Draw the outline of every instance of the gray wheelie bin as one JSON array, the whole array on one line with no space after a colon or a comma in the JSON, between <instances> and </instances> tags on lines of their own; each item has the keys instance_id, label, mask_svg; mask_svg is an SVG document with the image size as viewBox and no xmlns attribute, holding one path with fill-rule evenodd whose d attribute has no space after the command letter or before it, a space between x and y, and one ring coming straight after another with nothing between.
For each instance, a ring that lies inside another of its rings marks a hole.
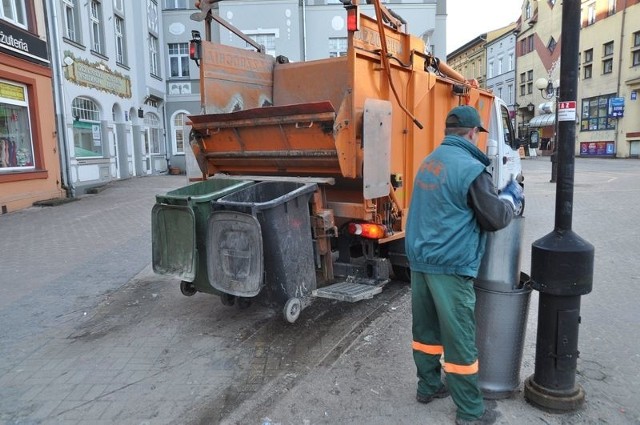
<instances>
[{"instance_id":1,"label":"gray wheelie bin","mask_svg":"<svg viewBox=\"0 0 640 425\"><path fill-rule=\"evenodd\" d=\"M162 195L156 195L156 203L152 210L152 262L154 273L173 276L181 279L180 289L186 295L193 295L198 291L208 293L219 294L208 281L205 242L208 218L211 211L211 201L253 184L252 181L218 179L214 178L185 186Z\"/></svg>"},{"instance_id":2,"label":"gray wheelie bin","mask_svg":"<svg viewBox=\"0 0 640 425\"><path fill-rule=\"evenodd\" d=\"M309 200L318 185L285 181L264 181L213 201L214 209L209 219L207 243L209 280L215 289L225 294L245 299L254 298L267 304L284 306L284 318L291 323L295 322L316 286L316 282L309 207Z\"/></svg>"},{"instance_id":3,"label":"gray wheelie bin","mask_svg":"<svg viewBox=\"0 0 640 425\"><path fill-rule=\"evenodd\" d=\"M491 232L488 236L485 254L482 261L478 276L475 281L476 303L475 313L477 325L476 336L479 358L479 384L485 398L496 399L510 397L520 386L520 372L528 315L531 290L528 284L529 278L526 274L520 272L520 251L524 222L524 217L515 217L507 227L496 232Z\"/></svg>"}]
</instances>

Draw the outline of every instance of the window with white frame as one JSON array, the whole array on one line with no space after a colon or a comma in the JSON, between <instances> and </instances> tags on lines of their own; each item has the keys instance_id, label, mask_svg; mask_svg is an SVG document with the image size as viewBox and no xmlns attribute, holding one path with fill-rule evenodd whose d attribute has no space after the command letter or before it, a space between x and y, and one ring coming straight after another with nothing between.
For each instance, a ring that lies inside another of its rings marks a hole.
<instances>
[{"instance_id":1,"label":"window with white frame","mask_svg":"<svg viewBox=\"0 0 640 425\"><path fill-rule=\"evenodd\" d=\"M188 43L169 43L168 48L170 67L170 77L189 77L189 47Z\"/></svg>"},{"instance_id":2,"label":"window with white frame","mask_svg":"<svg viewBox=\"0 0 640 425\"><path fill-rule=\"evenodd\" d=\"M333 57L346 56L348 48L348 41L347 37L329 37L329 57Z\"/></svg>"},{"instance_id":3,"label":"window with white frame","mask_svg":"<svg viewBox=\"0 0 640 425\"><path fill-rule=\"evenodd\" d=\"M126 65L127 61L126 47L125 26L125 22L123 18L114 14L115 37L116 63Z\"/></svg>"},{"instance_id":4,"label":"window with white frame","mask_svg":"<svg viewBox=\"0 0 640 425\"><path fill-rule=\"evenodd\" d=\"M68 39L78 43L82 42L82 35L80 30L79 13L79 9L78 0L62 0L64 16L64 25L65 23L64 32L65 30L64 36Z\"/></svg>"},{"instance_id":5,"label":"window with white frame","mask_svg":"<svg viewBox=\"0 0 640 425\"><path fill-rule=\"evenodd\" d=\"M149 46L148 44L149 52L149 60L150 72L152 76L160 76L159 65L158 53L159 47L159 43L158 38L149 33Z\"/></svg>"},{"instance_id":6,"label":"window with white frame","mask_svg":"<svg viewBox=\"0 0 640 425\"><path fill-rule=\"evenodd\" d=\"M27 29L27 18L25 2L27 0L2 0L2 7L0 10L0 19L2 19L11 22L16 25Z\"/></svg>"},{"instance_id":7,"label":"window with white frame","mask_svg":"<svg viewBox=\"0 0 640 425\"><path fill-rule=\"evenodd\" d=\"M188 7L188 0L165 0L165 9L187 9Z\"/></svg>"},{"instance_id":8,"label":"window with white frame","mask_svg":"<svg viewBox=\"0 0 640 425\"><path fill-rule=\"evenodd\" d=\"M613 72L613 62L614 44L613 40L604 44L603 45L602 74L608 74Z\"/></svg>"},{"instance_id":9,"label":"window with white frame","mask_svg":"<svg viewBox=\"0 0 640 425\"><path fill-rule=\"evenodd\" d=\"M178 112L175 116L173 120L173 150L175 154L185 154L185 139L184 135L185 125L187 118L187 114L183 112Z\"/></svg>"},{"instance_id":10,"label":"window with white frame","mask_svg":"<svg viewBox=\"0 0 640 425\"><path fill-rule=\"evenodd\" d=\"M144 115L144 122L146 129L147 135L147 139L149 142L149 154L158 154L163 153L162 151L161 134L160 121L157 115L153 113L148 113Z\"/></svg>"},{"instance_id":11,"label":"window with white frame","mask_svg":"<svg viewBox=\"0 0 640 425\"><path fill-rule=\"evenodd\" d=\"M5 171L24 170L35 168L32 138L30 127L29 107L27 86L12 82L0 80L0 175Z\"/></svg>"},{"instance_id":12,"label":"window with white frame","mask_svg":"<svg viewBox=\"0 0 640 425\"><path fill-rule=\"evenodd\" d=\"M114 0L114 10L121 13L124 13L124 0Z\"/></svg>"},{"instance_id":13,"label":"window with white frame","mask_svg":"<svg viewBox=\"0 0 640 425\"><path fill-rule=\"evenodd\" d=\"M631 53L632 53L632 66L640 66L640 31L638 31L632 34L632 41L633 45Z\"/></svg>"},{"instance_id":14,"label":"window with white frame","mask_svg":"<svg viewBox=\"0 0 640 425\"><path fill-rule=\"evenodd\" d=\"M276 45L275 41L278 35L274 32L273 33L247 32L245 30L245 34L257 43L265 47L265 53L271 55L275 57L276 53ZM246 47L250 49L255 49L247 43Z\"/></svg>"},{"instance_id":15,"label":"window with white frame","mask_svg":"<svg viewBox=\"0 0 640 425\"><path fill-rule=\"evenodd\" d=\"M508 71L512 71L514 68L513 69L514 61L514 54L512 53L510 53L508 59Z\"/></svg>"},{"instance_id":16,"label":"window with white frame","mask_svg":"<svg viewBox=\"0 0 640 425\"><path fill-rule=\"evenodd\" d=\"M498 60L497 65L498 63L498 68L497 75L501 75L504 71L503 70L503 59L501 56Z\"/></svg>"},{"instance_id":17,"label":"window with white frame","mask_svg":"<svg viewBox=\"0 0 640 425\"><path fill-rule=\"evenodd\" d=\"M492 78L493 76L493 66L494 66L492 61L488 63L487 76L487 78Z\"/></svg>"},{"instance_id":18,"label":"window with white frame","mask_svg":"<svg viewBox=\"0 0 640 425\"><path fill-rule=\"evenodd\" d=\"M530 2L528 1L527 0L525 7L525 19L529 20L532 16L532 7Z\"/></svg>"},{"instance_id":19,"label":"window with white frame","mask_svg":"<svg viewBox=\"0 0 640 425\"><path fill-rule=\"evenodd\" d=\"M98 0L91 0L90 11L91 44L91 48L93 51L101 54L105 54L104 47L103 25L102 12L102 3Z\"/></svg>"},{"instance_id":20,"label":"window with white frame","mask_svg":"<svg viewBox=\"0 0 640 425\"><path fill-rule=\"evenodd\" d=\"M587 25L591 25L595 23L596 19L596 5L597 4L593 3L587 6Z\"/></svg>"},{"instance_id":21,"label":"window with white frame","mask_svg":"<svg viewBox=\"0 0 640 425\"><path fill-rule=\"evenodd\" d=\"M82 97L76 97L72 102L72 114L74 118L73 127L73 132L75 157L103 157L103 150L101 133L100 112L97 106L93 100Z\"/></svg>"}]
</instances>

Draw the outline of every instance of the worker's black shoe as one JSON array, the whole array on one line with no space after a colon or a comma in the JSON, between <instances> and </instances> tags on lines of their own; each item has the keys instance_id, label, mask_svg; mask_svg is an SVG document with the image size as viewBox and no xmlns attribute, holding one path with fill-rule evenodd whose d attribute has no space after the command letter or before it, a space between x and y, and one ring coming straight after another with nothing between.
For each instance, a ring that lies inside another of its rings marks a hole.
<instances>
[{"instance_id":1,"label":"worker's black shoe","mask_svg":"<svg viewBox=\"0 0 640 425\"><path fill-rule=\"evenodd\" d=\"M432 401L437 398L444 398L448 396L450 394L447 388L443 385L434 393L430 395L423 395L419 393L416 394L416 400L421 403L426 404L430 403Z\"/></svg>"},{"instance_id":2,"label":"worker's black shoe","mask_svg":"<svg viewBox=\"0 0 640 425\"><path fill-rule=\"evenodd\" d=\"M486 409L483 414L480 418L471 420L467 420L459 418L456 418L455 423L457 425L489 425L493 424L497 420L498 414L495 410L491 409Z\"/></svg>"}]
</instances>

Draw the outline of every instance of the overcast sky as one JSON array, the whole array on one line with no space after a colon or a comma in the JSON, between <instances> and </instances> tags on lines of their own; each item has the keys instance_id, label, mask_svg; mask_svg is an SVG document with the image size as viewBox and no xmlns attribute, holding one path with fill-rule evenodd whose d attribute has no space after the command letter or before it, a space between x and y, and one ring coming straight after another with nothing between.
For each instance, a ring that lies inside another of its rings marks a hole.
<instances>
[{"instance_id":1,"label":"overcast sky","mask_svg":"<svg viewBox=\"0 0 640 425\"><path fill-rule=\"evenodd\" d=\"M522 0L447 0L447 43L446 50L447 54L460 47L473 39L483 33L500 28L516 21L520 15Z\"/></svg>"}]
</instances>

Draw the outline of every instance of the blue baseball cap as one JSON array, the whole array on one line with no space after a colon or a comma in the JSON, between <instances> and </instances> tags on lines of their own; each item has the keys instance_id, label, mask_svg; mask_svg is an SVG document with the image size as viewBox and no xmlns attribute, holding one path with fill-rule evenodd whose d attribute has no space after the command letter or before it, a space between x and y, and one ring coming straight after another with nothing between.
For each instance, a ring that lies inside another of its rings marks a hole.
<instances>
[{"instance_id":1,"label":"blue baseball cap","mask_svg":"<svg viewBox=\"0 0 640 425\"><path fill-rule=\"evenodd\" d=\"M453 108L448 114L446 118L446 128L472 128L476 127L483 132L488 132L484 127L478 112L475 108L467 105L464 105Z\"/></svg>"}]
</instances>

